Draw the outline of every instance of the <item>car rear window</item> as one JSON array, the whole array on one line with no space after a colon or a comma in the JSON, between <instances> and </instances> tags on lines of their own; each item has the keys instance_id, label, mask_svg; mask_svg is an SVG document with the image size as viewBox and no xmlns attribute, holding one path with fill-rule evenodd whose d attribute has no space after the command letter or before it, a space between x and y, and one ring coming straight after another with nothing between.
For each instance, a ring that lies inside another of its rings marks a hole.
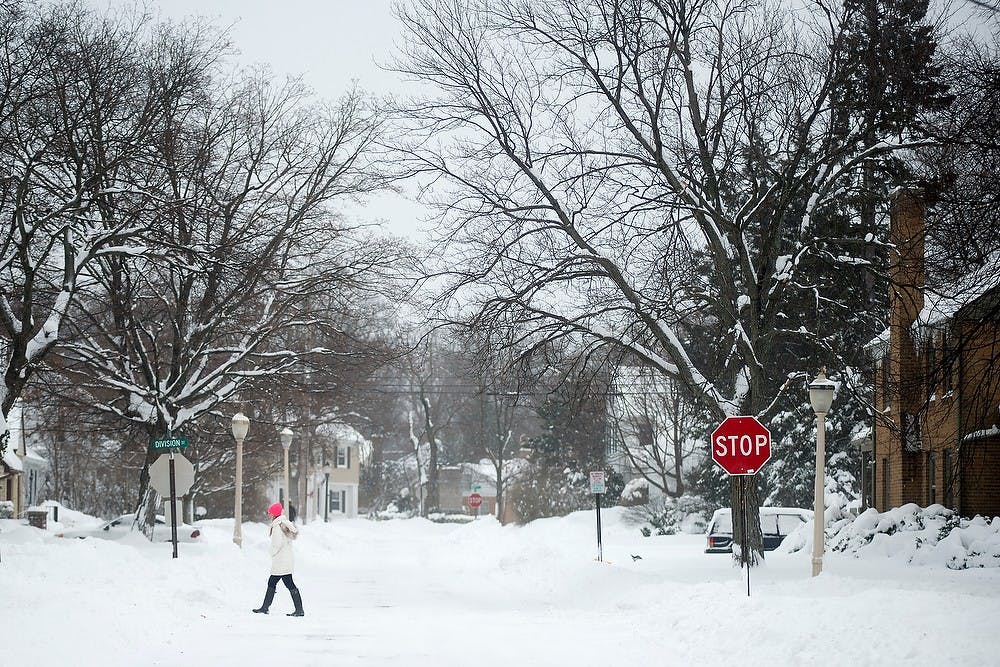
<instances>
[{"instance_id":1,"label":"car rear window","mask_svg":"<svg viewBox=\"0 0 1000 667\"><path fill-rule=\"evenodd\" d=\"M800 515L785 514L781 514L777 516L779 530L782 535L788 535L799 527L806 519Z\"/></svg>"},{"instance_id":2,"label":"car rear window","mask_svg":"<svg viewBox=\"0 0 1000 667\"><path fill-rule=\"evenodd\" d=\"M711 534L723 533L728 534L732 534L732 527L731 514L719 514L716 518L711 530Z\"/></svg>"},{"instance_id":3,"label":"car rear window","mask_svg":"<svg viewBox=\"0 0 1000 667\"><path fill-rule=\"evenodd\" d=\"M760 520L762 533L766 535L777 535L778 524L776 515L770 514L761 514Z\"/></svg>"},{"instance_id":4,"label":"car rear window","mask_svg":"<svg viewBox=\"0 0 1000 667\"><path fill-rule=\"evenodd\" d=\"M788 535L800 526L807 518L797 514L769 514L762 513L760 518L762 533L768 535ZM731 513L717 515L710 530L710 534L733 534Z\"/></svg>"}]
</instances>

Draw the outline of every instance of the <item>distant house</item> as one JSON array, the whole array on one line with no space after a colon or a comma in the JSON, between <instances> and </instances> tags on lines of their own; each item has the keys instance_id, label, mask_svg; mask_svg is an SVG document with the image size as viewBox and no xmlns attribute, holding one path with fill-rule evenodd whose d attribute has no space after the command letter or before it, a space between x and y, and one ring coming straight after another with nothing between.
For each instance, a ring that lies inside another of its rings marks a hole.
<instances>
[{"instance_id":1,"label":"distant house","mask_svg":"<svg viewBox=\"0 0 1000 667\"><path fill-rule=\"evenodd\" d=\"M19 456L14 451L9 442L0 462L0 502L7 506L13 517L20 517L23 513L24 509L21 498L22 494L22 485L23 465Z\"/></svg>"},{"instance_id":2,"label":"distant house","mask_svg":"<svg viewBox=\"0 0 1000 667\"><path fill-rule=\"evenodd\" d=\"M522 447L509 459L503 464L504 488L503 516L498 516L497 503L497 477L495 465L489 459L483 459L477 463L468 462L442 468L439 472L438 485L439 507L442 512L483 516L488 515L496 516L505 524L517 521L519 517L514 509L513 495L515 491L514 483L519 476L529 465L530 449ZM478 508L472 508L469 502L470 497L474 492L482 498L482 503Z\"/></svg>"},{"instance_id":3,"label":"distant house","mask_svg":"<svg viewBox=\"0 0 1000 667\"><path fill-rule=\"evenodd\" d=\"M9 501L13 504L15 517L20 517L29 508L45 500L46 485L48 481L49 467L48 461L35 450L27 446L26 441L22 404L18 399L8 414L9 439L6 451L0 463L0 501Z\"/></svg>"},{"instance_id":4,"label":"distant house","mask_svg":"<svg viewBox=\"0 0 1000 667\"><path fill-rule=\"evenodd\" d=\"M867 346L875 362L875 416L870 454L866 454L866 473L872 504L881 511L910 502L925 506L938 502L965 515L1000 515L1000 293L1000 256L955 284L929 289L925 284L924 248L925 210L920 196L902 191L894 199L891 212L890 239L900 254L890 268L889 328Z\"/></svg>"},{"instance_id":5,"label":"distant house","mask_svg":"<svg viewBox=\"0 0 1000 667\"><path fill-rule=\"evenodd\" d=\"M605 463L627 482L640 479L648 481L646 485L640 487L658 497L666 493L677 494L684 491L686 474L703 458L704 443L688 434L697 410L685 395L678 383L649 367L624 364L618 368L608 396L608 429L605 440Z\"/></svg>"},{"instance_id":6,"label":"distant house","mask_svg":"<svg viewBox=\"0 0 1000 667\"><path fill-rule=\"evenodd\" d=\"M330 471L328 486L324 474L313 477L309 492L312 496L314 488L320 501L315 506L319 517L344 517L353 518L358 515L358 496L360 481L360 467L370 452L370 444L357 430L346 424L339 423L320 426L316 433L327 442L327 461L318 463L318 465L329 464Z\"/></svg>"}]
</instances>

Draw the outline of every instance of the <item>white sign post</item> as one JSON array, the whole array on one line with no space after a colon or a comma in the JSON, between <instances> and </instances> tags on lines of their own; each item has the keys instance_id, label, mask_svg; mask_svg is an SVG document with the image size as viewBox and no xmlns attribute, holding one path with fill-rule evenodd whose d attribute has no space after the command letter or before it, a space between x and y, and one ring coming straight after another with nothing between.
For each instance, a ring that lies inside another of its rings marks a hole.
<instances>
[{"instance_id":1,"label":"white sign post","mask_svg":"<svg viewBox=\"0 0 1000 667\"><path fill-rule=\"evenodd\" d=\"M595 503L597 523L597 533L598 553L597 560L602 562L603 558L600 510L601 506L601 495L605 493L605 473L602 469L601 471L592 471L589 475L590 479L591 491L595 496Z\"/></svg>"}]
</instances>

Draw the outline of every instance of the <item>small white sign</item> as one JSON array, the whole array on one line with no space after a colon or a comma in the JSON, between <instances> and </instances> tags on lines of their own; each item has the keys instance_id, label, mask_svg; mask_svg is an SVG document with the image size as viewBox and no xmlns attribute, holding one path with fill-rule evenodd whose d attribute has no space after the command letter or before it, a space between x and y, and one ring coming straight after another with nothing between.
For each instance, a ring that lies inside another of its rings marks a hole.
<instances>
[{"instance_id":1,"label":"small white sign","mask_svg":"<svg viewBox=\"0 0 1000 667\"><path fill-rule=\"evenodd\" d=\"M590 479L591 493L596 494L605 494L605 471L592 471L590 474Z\"/></svg>"}]
</instances>

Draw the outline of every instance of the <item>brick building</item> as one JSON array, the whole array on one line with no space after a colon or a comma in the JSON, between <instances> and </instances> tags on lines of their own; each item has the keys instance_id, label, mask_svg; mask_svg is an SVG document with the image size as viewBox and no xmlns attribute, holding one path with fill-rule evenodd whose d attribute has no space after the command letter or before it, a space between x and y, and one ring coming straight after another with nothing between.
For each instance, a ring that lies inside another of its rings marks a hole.
<instances>
[{"instance_id":1,"label":"brick building","mask_svg":"<svg viewBox=\"0 0 1000 667\"><path fill-rule=\"evenodd\" d=\"M873 446L867 472L872 484L871 499L879 511L911 502L926 506L937 502L967 515L1000 515L1000 332L1000 257L995 256L982 268L951 285L932 288L925 285L925 207L918 194L902 191L893 197L889 238L898 250L897 259L890 265L889 328L868 345L876 363L876 411Z\"/></svg>"}]
</instances>

